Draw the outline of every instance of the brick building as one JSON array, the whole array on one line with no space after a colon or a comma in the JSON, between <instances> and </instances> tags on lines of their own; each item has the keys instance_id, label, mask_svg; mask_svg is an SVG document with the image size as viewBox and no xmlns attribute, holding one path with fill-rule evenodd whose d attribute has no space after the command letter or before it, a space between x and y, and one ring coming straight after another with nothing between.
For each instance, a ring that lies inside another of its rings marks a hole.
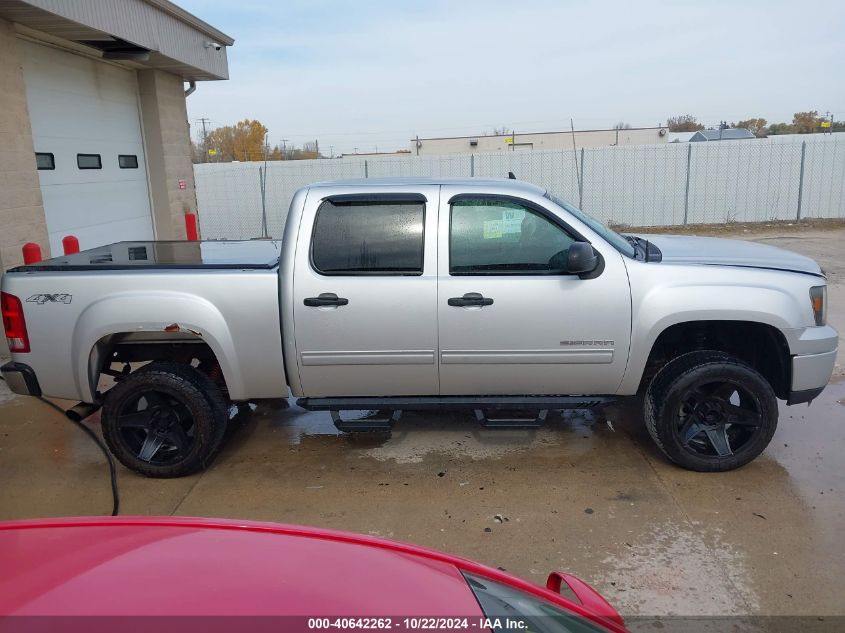
<instances>
[{"instance_id":1,"label":"brick building","mask_svg":"<svg viewBox=\"0 0 845 633\"><path fill-rule=\"evenodd\" d=\"M196 89L196 82L228 79L227 48L233 39L167 0L0 0L0 271L22 263L21 246L28 241L40 243L45 257L61 254L61 239L70 234L77 236L83 249L120 240L152 239L185 239L184 212L196 210L186 98Z\"/></svg>"}]
</instances>

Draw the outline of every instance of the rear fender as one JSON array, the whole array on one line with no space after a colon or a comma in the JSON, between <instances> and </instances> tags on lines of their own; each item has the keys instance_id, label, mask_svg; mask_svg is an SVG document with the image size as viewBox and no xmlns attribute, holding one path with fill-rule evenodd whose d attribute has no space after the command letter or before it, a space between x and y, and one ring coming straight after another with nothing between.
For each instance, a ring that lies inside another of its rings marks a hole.
<instances>
[{"instance_id":1,"label":"rear fender","mask_svg":"<svg viewBox=\"0 0 845 633\"><path fill-rule=\"evenodd\" d=\"M72 357L77 360L75 375L76 386L84 401L93 403L101 362L96 347L98 341L107 336L124 333L158 332L165 333L180 332L201 338L211 349L219 362L229 393L234 397L244 392L234 344L229 328L223 316L211 302L195 295L162 291L137 293L130 292L113 295L94 302L81 313L73 333Z\"/></svg>"}]
</instances>

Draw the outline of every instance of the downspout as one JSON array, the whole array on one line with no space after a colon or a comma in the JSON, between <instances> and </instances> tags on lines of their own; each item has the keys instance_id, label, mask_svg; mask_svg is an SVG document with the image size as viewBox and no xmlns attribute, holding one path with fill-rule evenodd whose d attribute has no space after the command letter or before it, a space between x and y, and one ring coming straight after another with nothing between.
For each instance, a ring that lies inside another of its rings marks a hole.
<instances>
[{"instance_id":1,"label":"downspout","mask_svg":"<svg viewBox=\"0 0 845 633\"><path fill-rule=\"evenodd\" d=\"M196 82L192 80L187 83L189 83L189 87L185 92L185 98L186 98L192 94L196 89Z\"/></svg>"}]
</instances>

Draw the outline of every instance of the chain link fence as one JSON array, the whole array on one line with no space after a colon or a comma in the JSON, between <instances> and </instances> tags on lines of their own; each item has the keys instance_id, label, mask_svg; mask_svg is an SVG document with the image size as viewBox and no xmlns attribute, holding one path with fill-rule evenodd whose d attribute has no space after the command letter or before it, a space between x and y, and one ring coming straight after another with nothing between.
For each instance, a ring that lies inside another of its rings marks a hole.
<instances>
[{"instance_id":1,"label":"chain link fence","mask_svg":"<svg viewBox=\"0 0 845 633\"><path fill-rule=\"evenodd\" d=\"M296 190L313 182L339 179L414 176L439 177L505 177L512 171L519 179L536 183L609 225L640 227L845 217L845 134L750 140L611 147L574 150L521 151L433 156L406 156L282 161L208 164L194 165L201 235L205 239L246 239L263 236L281 237L290 201Z\"/></svg>"}]
</instances>

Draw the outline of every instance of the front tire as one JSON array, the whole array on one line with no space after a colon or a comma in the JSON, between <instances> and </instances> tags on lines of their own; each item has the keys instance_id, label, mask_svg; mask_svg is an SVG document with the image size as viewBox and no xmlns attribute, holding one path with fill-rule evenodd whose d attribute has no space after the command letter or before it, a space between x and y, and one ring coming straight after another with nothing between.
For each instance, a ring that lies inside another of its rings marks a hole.
<instances>
[{"instance_id":1,"label":"front tire","mask_svg":"<svg viewBox=\"0 0 845 633\"><path fill-rule=\"evenodd\" d=\"M219 389L207 376L190 366L164 362L149 364L120 381L105 394L101 420L104 438L111 451L124 466L142 475L157 478L181 477L204 469L211 463L221 447L227 424L227 409Z\"/></svg>"},{"instance_id":2,"label":"front tire","mask_svg":"<svg viewBox=\"0 0 845 633\"><path fill-rule=\"evenodd\" d=\"M647 390L644 405L645 421L649 433L659 448L670 460L687 469L703 472L728 471L742 466L753 460L767 447L776 430L778 418L777 400L771 386L759 372L736 358L722 352L712 351L698 351L685 354L666 364L652 381Z\"/></svg>"}]
</instances>

